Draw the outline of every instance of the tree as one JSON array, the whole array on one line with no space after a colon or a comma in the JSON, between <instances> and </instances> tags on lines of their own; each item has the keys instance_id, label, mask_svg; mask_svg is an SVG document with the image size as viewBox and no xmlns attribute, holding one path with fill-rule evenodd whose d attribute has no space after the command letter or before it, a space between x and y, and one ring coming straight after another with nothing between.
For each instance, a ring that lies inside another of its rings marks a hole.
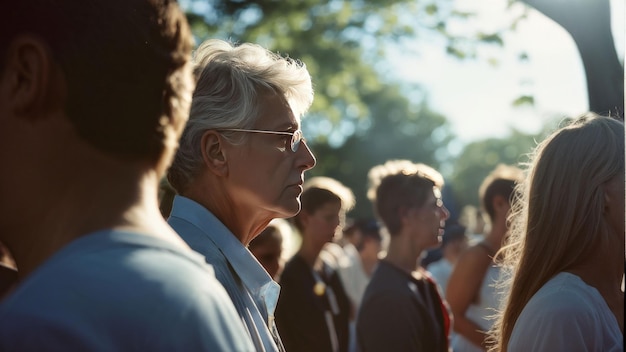
<instances>
[{"instance_id":1,"label":"tree","mask_svg":"<svg viewBox=\"0 0 626 352\"><path fill-rule=\"evenodd\" d=\"M374 166L391 159L406 159L427 164L436 168L440 166L441 162L449 157L446 146L453 137L446 118L430 110L426 104L411 104L402 94L398 86L381 86L381 88L364 97L368 102L372 117L362 121L363 128L359 128L345 140L341 146L335 147L327 143L315 143L312 147L318 161L323 161L310 171L311 175L323 175L335 178L352 189L356 197L356 206L350 215L354 217L372 216L372 208L366 196L368 171Z\"/></svg>"},{"instance_id":2,"label":"tree","mask_svg":"<svg viewBox=\"0 0 626 352\"><path fill-rule=\"evenodd\" d=\"M273 51L277 51L302 60L307 66L313 78L316 91L316 96L309 116L320 121L329 121L334 127L343 119L355 119L368 115L368 103L362 100L362 94L379 88L380 80L371 62L381 55L381 40L411 34L411 28L399 26L395 6L409 1L388 0L366 1L269 0L245 1L193 1L184 2L189 9L188 16L193 30L201 40L209 36L237 41L257 43Z\"/></svg>"},{"instance_id":3,"label":"tree","mask_svg":"<svg viewBox=\"0 0 626 352\"><path fill-rule=\"evenodd\" d=\"M611 29L611 13L609 0L574 0L564 1L542 0L522 0L532 6L563 27L572 37L576 44L582 60L586 75L589 101L589 110L603 115L607 114L620 117L623 121L624 107L624 71L617 54ZM619 20L623 21L623 17Z\"/></svg>"},{"instance_id":4,"label":"tree","mask_svg":"<svg viewBox=\"0 0 626 352\"><path fill-rule=\"evenodd\" d=\"M453 56L464 57L472 40L463 34L450 34L446 26L446 20L450 18L467 18L473 14L454 11L451 2L437 2L418 0L253 0L230 1L226 0L181 0L181 5L186 9L194 34L201 40L212 37L257 43L273 51L281 52L302 60L307 66L313 78L316 90L316 96L308 118L335 127L347 120L352 121L370 117L369 104L362 97L380 89L381 84L391 84L380 75L379 66L389 43L405 38L427 33L437 35L449 43L447 50ZM498 33L477 33L474 40L495 44L502 44ZM324 138L324 135L309 136L313 139Z\"/></svg>"}]
</instances>

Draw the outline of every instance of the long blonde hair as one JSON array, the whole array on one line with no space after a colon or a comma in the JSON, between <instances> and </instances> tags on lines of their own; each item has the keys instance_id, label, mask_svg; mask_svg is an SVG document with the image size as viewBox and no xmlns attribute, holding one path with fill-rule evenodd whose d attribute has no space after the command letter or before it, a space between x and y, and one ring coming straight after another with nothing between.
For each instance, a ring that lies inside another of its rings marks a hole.
<instances>
[{"instance_id":1,"label":"long blonde hair","mask_svg":"<svg viewBox=\"0 0 626 352\"><path fill-rule=\"evenodd\" d=\"M528 167L526 180L518 186L520 198L514 201L510 217L511 224L509 241L498 253L505 269L509 270L509 281L501 283L501 287L509 291L502 310L490 334L493 351L506 351L513 328L524 307L535 293L556 274L570 269L583 262L600 247L606 248L610 231L602 216L604 208L603 184L624 172L624 124L620 121L588 112L552 134L536 147Z\"/></svg>"}]
</instances>

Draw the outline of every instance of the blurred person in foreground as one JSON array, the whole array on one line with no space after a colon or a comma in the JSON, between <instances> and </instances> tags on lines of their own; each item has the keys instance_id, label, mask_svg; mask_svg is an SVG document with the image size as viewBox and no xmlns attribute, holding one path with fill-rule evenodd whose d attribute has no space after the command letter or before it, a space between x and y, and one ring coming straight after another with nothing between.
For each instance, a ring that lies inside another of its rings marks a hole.
<instances>
[{"instance_id":1,"label":"blurred person in foreground","mask_svg":"<svg viewBox=\"0 0 626 352\"><path fill-rule=\"evenodd\" d=\"M178 194L174 199L168 222L192 248L205 256L208 263L214 266L217 278L227 290L258 351L273 351L284 350L274 322L274 312L278 298L280 287L258 262L246 246L275 218L290 218L299 212L304 173L315 165L315 158L304 141L299 121L313 101L313 92L310 75L302 62L275 54L258 45L247 43L236 45L220 40L208 40L200 45L194 56L197 85L192 98L190 117L180 141L180 146L168 174L168 181Z\"/></svg>"},{"instance_id":2,"label":"blurred person in foreground","mask_svg":"<svg viewBox=\"0 0 626 352\"><path fill-rule=\"evenodd\" d=\"M0 160L5 172L0 173L0 238L15 259L18 271L18 285L0 305L0 351L104 351L247 350L253 347L224 288L217 282L211 268L176 235L160 214L157 197L158 182L168 166L187 117L193 82L190 64L192 37L184 15L174 1L120 0L50 1L2 1L0 28Z\"/></svg>"},{"instance_id":3,"label":"blurred person in foreground","mask_svg":"<svg viewBox=\"0 0 626 352\"><path fill-rule=\"evenodd\" d=\"M351 190L336 180L328 177L318 176L306 181L301 199L303 208L293 220L298 231L302 238L301 245L297 253L288 261L280 278L281 294L276 312L276 320L288 351L316 351L347 352L349 344L349 320L352 313L352 309L335 266L320 254L327 244L332 242L337 234L341 232L346 214L354 205L354 196Z\"/></svg>"},{"instance_id":4,"label":"blurred person in foreground","mask_svg":"<svg viewBox=\"0 0 626 352\"><path fill-rule=\"evenodd\" d=\"M500 249L508 233L509 228L507 220L515 194L515 188L523 179L523 173L521 169L509 165L499 164L483 181L478 192L483 211L488 215L488 230L480 241L472 245L460 254L457 262L448 280L445 296L454 316L454 338L451 342L454 352L480 352L486 349L486 333L492 327L494 314L500 305L502 298L496 285L501 273L500 267L494 262L495 253Z\"/></svg>"},{"instance_id":5,"label":"blurred person in foreground","mask_svg":"<svg viewBox=\"0 0 626 352\"><path fill-rule=\"evenodd\" d=\"M449 351L449 334L451 317L434 281L421 266L419 260L424 250L438 246L449 213L441 200L441 191L444 181L439 172L424 164L416 164L407 160L391 160L370 170L368 176L370 184L368 196L373 203L375 211L389 233L389 243L386 256L380 261L365 291L357 317L357 342L361 351Z\"/></svg>"},{"instance_id":6,"label":"blurred person in foreground","mask_svg":"<svg viewBox=\"0 0 626 352\"><path fill-rule=\"evenodd\" d=\"M505 286L510 292L502 313L492 332L495 351L624 351L624 292L620 289L624 271L625 248L624 167L624 123L616 119L587 113L553 133L537 146L528 167L526 179L520 188L521 202L514 202L509 244L502 248L497 257L504 259L504 268L512 269L511 282Z\"/></svg>"}]
</instances>

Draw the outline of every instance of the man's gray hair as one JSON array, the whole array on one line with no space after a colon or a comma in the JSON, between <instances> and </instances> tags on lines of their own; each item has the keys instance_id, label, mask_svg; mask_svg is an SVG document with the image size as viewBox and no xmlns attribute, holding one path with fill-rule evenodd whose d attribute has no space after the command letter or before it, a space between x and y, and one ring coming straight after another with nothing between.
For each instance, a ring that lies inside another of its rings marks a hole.
<instances>
[{"instance_id":1,"label":"man's gray hair","mask_svg":"<svg viewBox=\"0 0 626 352\"><path fill-rule=\"evenodd\" d=\"M190 117L180 141L180 146L167 177L173 187L179 192L186 187L202 166L201 137L207 129L251 128L258 117L261 97L266 94L281 94L289 104L295 117L299 120L312 104L313 98L313 90L310 75L305 65L300 61L276 54L258 45L246 43L237 46L223 40L211 39L202 43L194 53L194 72L197 82L191 105Z\"/></svg>"}]
</instances>

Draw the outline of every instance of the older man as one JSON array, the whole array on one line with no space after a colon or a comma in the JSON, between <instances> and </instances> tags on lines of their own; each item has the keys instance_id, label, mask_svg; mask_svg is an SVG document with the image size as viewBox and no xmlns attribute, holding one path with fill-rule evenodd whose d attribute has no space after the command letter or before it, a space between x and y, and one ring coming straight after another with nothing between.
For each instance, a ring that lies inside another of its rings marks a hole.
<instances>
[{"instance_id":1,"label":"older man","mask_svg":"<svg viewBox=\"0 0 626 352\"><path fill-rule=\"evenodd\" d=\"M256 260L246 247L273 219L290 217L299 212L304 172L314 166L315 160L304 140L300 128L300 119L312 102L313 94L310 75L302 63L272 53L257 45L243 44L235 46L221 40L209 40L200 46L195 55L197 83L193 98L189 122L181 139L181 145L167 177L177 192L168 222L192 248L204 255L209 263L214 266L218 280L224 285L247 328L258 351L275 351L284 349L275 327L273 316L279 293L279 287Z\"/></svg>"},{"instance_id":2,"label":"older man","mask_svg":"<svg viewBox=\"0 0 626 352\"><path fill-rule=\"evenodd\" d=\"M21 0L0 2L0 118L0 239L8 248L19 269L16 285L0 306L0 351L245 351L254 348L230 300L201 256L191 250L162 219L157 202L157 186L170 161L187 115L192 86L190 59L192 37L184 16L173 0L100 0L66 1Z\"/></svg>"}]
</instances>

